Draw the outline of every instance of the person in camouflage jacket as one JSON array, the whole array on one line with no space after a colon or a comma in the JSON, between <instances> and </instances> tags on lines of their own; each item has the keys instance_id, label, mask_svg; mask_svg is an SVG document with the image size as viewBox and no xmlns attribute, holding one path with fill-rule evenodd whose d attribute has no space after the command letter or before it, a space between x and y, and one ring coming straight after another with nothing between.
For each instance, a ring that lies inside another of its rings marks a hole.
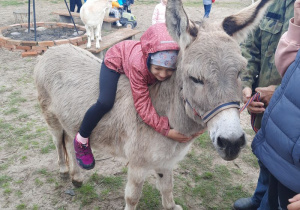
<instances>
[{"instance_id":1,"label":"person in camouflage jacket","mask_svg":"<svg viewBox=\"0 0 300 210\"><path fill-rule=\"evenodd\" d=\"M275 51L281 36L287 31L290 19L293 17L294 11L294 4L295 0L275 0L274 2L267 10L259 25L243 44L241 44L243 56L248 60L247 68L242 72L241 77L243 84L243 99L244 103L248 101L255 92L260 92L260 101L258 102L253 101L248 107L248 112L255 115L255 120L253 125L256 129L260 129L263 114L276 88L281 82L281 77L276 68L274 60ZM260 172L256 190L252 197L238 199L234 204L234 209L238 210L251 209L268 210L269 208L267 194L269 173L259 160Z\"/></svg>"}]
</instances>

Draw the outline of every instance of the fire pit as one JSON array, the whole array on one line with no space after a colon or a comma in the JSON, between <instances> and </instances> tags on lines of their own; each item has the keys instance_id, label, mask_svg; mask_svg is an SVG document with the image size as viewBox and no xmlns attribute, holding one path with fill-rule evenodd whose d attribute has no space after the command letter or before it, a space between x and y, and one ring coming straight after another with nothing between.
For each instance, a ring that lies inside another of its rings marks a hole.
<instances>
[{"instance_id":1,"label":"fire pit","mask_svg":"<svg viewBox=\"0 0 300 210\"><path fill-rule=\"evenodd\" d=\"M78 35L73 24L66 23L46 22L36 22L37 30L37 41L34 41L34 31L28 32L28 23L16 24L0 28L0 47L2 47L12 51L22 51L22 57L33 56L44 53L48 48L53 46L58 45L69 43L77 46L85 44L87 41L87 37L88 36L84 35L86 30L84 26L76 25L79 33ZM33 27L32 23L29 27Z\"/></svg>"}]
</instances>

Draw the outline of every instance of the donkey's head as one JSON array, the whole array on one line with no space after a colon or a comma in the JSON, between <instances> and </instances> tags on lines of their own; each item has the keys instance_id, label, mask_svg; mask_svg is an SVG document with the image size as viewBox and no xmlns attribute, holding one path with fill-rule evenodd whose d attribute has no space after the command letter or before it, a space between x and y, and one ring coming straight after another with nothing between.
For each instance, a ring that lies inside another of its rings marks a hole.
<instances>
[{"instance_id":1,"label":"donkey's head","mask_svg":"<svg viewBox=\"0 0 300 210\"><path fill-rule=\"evenodd\" d=\"M226 160L232 160L237 157L242 147L246 144L245 135L240 125L238 105L242 97L242 89L241 80L239 76L242 69L246 68L247 60L242 57L239 44L247 35L250 30L257 25L267 6L271 0L263 0L259 1L235 15L230 16L226 18L220 23L211 23L206 20L199 22L190 21L183 8L181 0L169 0L167 5L166 18L166 22L169 33L180 45L180 54L178 60L177 81L182 89L181 93L185 101L185 109L190 118L199 123L207 123L209 133L215 147L222 158Z\"/></svg>"}]
</instances>

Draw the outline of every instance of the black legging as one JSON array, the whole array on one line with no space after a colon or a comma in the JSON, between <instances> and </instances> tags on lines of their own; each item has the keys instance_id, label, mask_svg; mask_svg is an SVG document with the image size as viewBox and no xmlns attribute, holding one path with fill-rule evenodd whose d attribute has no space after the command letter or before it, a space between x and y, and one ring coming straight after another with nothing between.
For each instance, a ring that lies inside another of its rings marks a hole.
<instances>
[{"instance_id":1,"label":"black legging","mask_svg":"<svg viewBox=\"0 0 300 210\"><path fill-rule=\"evenodd\" d=\"M77 5L77 13L81 12L80 11L80 7L81 9L82 4L81 0L70 0L70 11L73 12L74 12L75 8L75 5Z\"/></svg>"},{"instance_id":2,"label":"black legging","mask_svg":"<svg viewBox=\"0 0 300 210\"><path fill-rule=\"evenodd\" d=\"M106 113L113 107L115 99L117 87L117 85L120 75L119 73L115 71L108 68L103 62L101 67L100 78L99 77L100 85L100 89L99 96L96 103L89 108L85 115L81 125L80 128L79 132L82 137L88 138L91 134L92 130L95 128L97 124Z\"/></svg>"},{"instance_id":3,"label":"black legging","mask_svg":"<svg viewBox=\"0 0 300 210\"><path fill-rule=\"evenodd\" d=\"M271 174L270 175L269 188L268 192L269 192L268 196L268 200L270 208L271 209L278 209L279 205L280 206L282 210L287 210L287 206L289 203L288 199L289 199L295 196L297 193L293 191L286 187L282 184Z\"/></svg>"}]
</instances>

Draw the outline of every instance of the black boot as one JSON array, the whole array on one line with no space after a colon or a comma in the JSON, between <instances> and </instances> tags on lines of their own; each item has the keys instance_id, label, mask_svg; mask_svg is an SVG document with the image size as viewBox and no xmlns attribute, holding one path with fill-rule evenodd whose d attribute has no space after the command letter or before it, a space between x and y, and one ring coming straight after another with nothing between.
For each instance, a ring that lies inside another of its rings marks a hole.
<instances>
[{"instance_id":1,"label":"black boot","mask_svg":"<svg viewBox=\"0 0 300 210\"><path fill-rule=\"evenodd\" d=\"M252 201L251 197L247 197L249 198L241 198L235 201L233 208L235 210L258 210L256 209L260 206L258 206L252 202Z\"/></svg>"}]
</instances>

